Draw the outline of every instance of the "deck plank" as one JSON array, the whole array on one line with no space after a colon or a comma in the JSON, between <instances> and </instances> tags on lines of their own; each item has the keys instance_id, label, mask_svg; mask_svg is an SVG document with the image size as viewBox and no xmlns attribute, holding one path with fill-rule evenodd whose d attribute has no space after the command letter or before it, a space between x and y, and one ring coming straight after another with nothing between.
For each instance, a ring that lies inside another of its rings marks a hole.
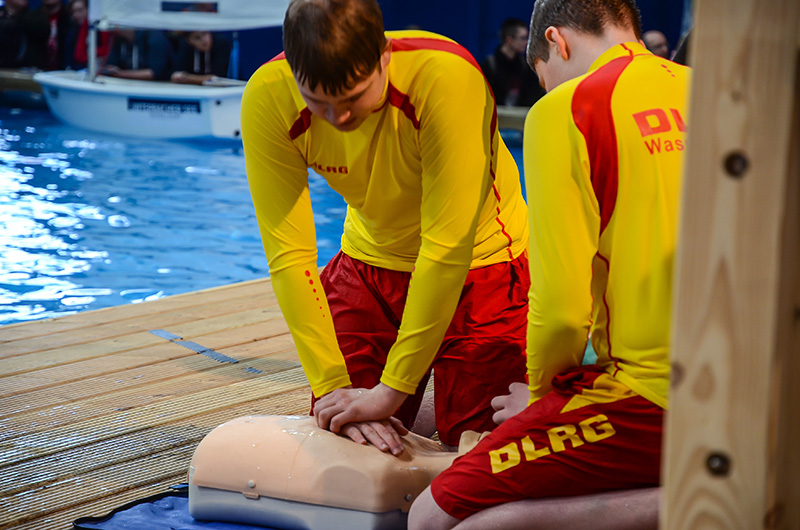
<instances>
[{"instance_id":1,"label":"deck plank","mask_svg":"<svg viewBox=\"0 0 800 530\"><path fill-rule=\"evenodd\" d=\"M64 520L63 512L68 512L68 522L80 516L101 515L126 502L166 490L169 485L186 481L186 475L193 450L203 437L217 425L232 418L255 414L303 414L308 410L309 398L308 390L303 388L281 396L277 399L256 401L194 418L188 423L151 428L131 436L106 440L88 447L80 447L5 468L0 486L0 493L12 512L5 518L0 515L0 529L25 522L31 516L37 519ZM165 475L163 465L152 465L153 460L162 463L165 454L171 463L167 471L179 470L174 475ZM97 477L102 477L102 488L96 488ZM138 492L132 496L125 495L131 487ZM151 484L159 485L153 489L142 489ZM62 517L53 517L60 512ZM29 493L38 492L38 496Z\"/></svg>"},{"instance_id":2,"label":"deck plank","mask_svg":"<svg viewBox=\"0 0 800 530\"><path fill-rule=\"evenodd\" d=\"M101 324L122 321L142 314L141 304L126 305L78 313L61 317L7 325L0 327L0 345L16 340L29 339L82 328L88 328ZM147 302L146 306L154 311L167 312L197 306L209 306L226 300L242 298L251 299L253 303L266 306L276 300L267 280L260 279L167 297L157 301L157 307L153 307L153 302Z\"/></svg>"},{"instance_id":3,"label":"deck plank","mask_svg":"<svg viewBox=\"0 0 800 530\"><path fill-rule=\"evenodd\" d=\"M92 501L78 506L73 506L49 513L43 515L40 510L34 517L24 520L16 520L12 522L0 525L0 530L67 530L73 528L72 522L79 517L90 516L104 516L113 509L124 504L165 491L172 485L179 483L183 480L179 474L165 480L140 487L136 487L107 496L101 497L99 496Z\"/></svg>"},{"instance_id":4,"label":"deck plank","mask_svg":"<svg viewBox=\"0 0 800 530\"><path fill-rule=\"evenodd\" d=\"M227 409L214 411L171 424L147 428L128 435L99 441L88 446L74 447L58 453L43 456L31 461L20 462L5 466L0 481L0 495L10 495L24 491L32 486L42 487L116 463L129 461L151 454L155 451L162 451L190 444L195 445L216 426L233 418L256 414L306 414L310 403L308 390L299 389L282 395L276 399L271 398L238 404ZM70 462L65 467L62 462Z\"/></svg>"},{"instance_id":5,"label":"deck plank","mask_svg":"<svg viewBox=\"0 0 800 530\"><path fill-rule=\"evenodd\" d=\"M101 337L87 338L81 343L58 344L47 339L48 345L39 350L12 358L0 359L0 376L27 372L49 366L56 366L144 347L164 344L166 340L149 332L155 329L162 329L185 339L213 330L235 329L259 322L268 327L270 334L279 335L289 331L278 308L244 310L234 315L171 324L152 322L128 333L112 337ZM19 351L28 347L23 342L11 343L10 347Z\"/></svg>"},{"instance_id":6,"label":"deck plank","mask_svg":"<svg viewBox=\"0 0 800 530\"><path fill-rule=\"evenodd\" d=\"M169 485L185 481L193 449L211 429L228 420L250 414L308 414L311 393L268 280L256 280L158 300L77 314L55 319L0 327L0 504L0 529L66 530L79 516L102 515L127 502L166 490ZM159 328L239 362L221 362L149 332Z\"/></svg>"},{"instance_id":7,"label":"deck plank","mask_svg":"<svg viewBox=\"0 0 800 530\"><path fill-rule=\"evenodd\" d=\"M0 513L0 524L17 523L44 516L63 508L71 508L96 498L99 491L104 495L110 495L133 487L146 485L156 481L160 482L176 476L175 469L185 465L193 450L192 446L183 446L168 451L149 454L139 459L111 466L84 474L44 487L34 488L9 496L3 500L4 509ZM41 497L46 491L48 503L41 503Z\"/></svg>"},{"instance_id":8,"label":"deck plank","mask_svg":"<svg viewBox=\"0 0 800 530\"><path fill-rule=\"evenodd\" d=\"M93 397L106 395L105 399L118 404L117 396L137 387L140 392L168 380L174 380L179 384L188 369L199 373L219 369L227 369L223 365L180 346L172 344L137 351L133 354L119 354L113 358L113 364L128 368L108 373L109 358L100 358L74 364L67 369L47 369L42 372L53 372L41 383L33 383L27 374L9 377L3 389L9 392L0 405L0 419L14 414L40 412L44 409L60 407ZM219 352L240 360L240 366L246 366L268 373L299 365L291 340L285 340L219 349ZM174 395L178 388L171 385L169 395Z\"/></svg>"},{"instance_id":9,"label":"deck plank","mask_svg":"<svg viewBox=\"0 0 800 530\"><path fill-rule=\"evenodd\" d=\"M87 445L93 442L133 433L146 427L167 424L195 416L205 412L227 408L244 400L254 400L279 394L305 386L307 382L302 369L298 368L274 374L269 374L247 381L238 381L220 388L208 389L185 396L181 396L171 400L154 402L145 407L133 408L112 416L103 416L49 428L44 431L31 432L0 442L3 452L0 456L0 465L27 460L53 453L75 446Z\"/></svg>"},{"instance_id":10,"label":"deck plank","mask_svg":"<svg viewBox=\"0 0 800 530\"><path fill-rule=\"evenodd\" d=\"M240 325L248 324L259 320L262 314L280 315L280 310L276 303L266 305L258 303L251 298L237 298L209 306L205 304L173 311L148 313L122 321L99 323L88 327L57 332L36 337L35 341L14 340L3 343L0 358L7 359L31 353L69 346L83 346L101 340L115 340L155 329L196 327L200 324L212 324L232 320L242 319ZM214 311L213 316L209 316L209 311Z\"/></svg>"}]
</instances>

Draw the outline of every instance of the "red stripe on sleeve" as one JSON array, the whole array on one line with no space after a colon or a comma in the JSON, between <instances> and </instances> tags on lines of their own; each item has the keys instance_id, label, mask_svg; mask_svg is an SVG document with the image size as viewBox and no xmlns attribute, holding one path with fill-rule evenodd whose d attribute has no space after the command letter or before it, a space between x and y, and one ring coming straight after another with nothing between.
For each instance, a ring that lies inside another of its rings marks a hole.
<instances>
[{"instance_id":1,"label":"red stripe on sleeve","mask_svg":"<svg viewBox=\"0 0 800 530\"><path fill-rule=\"evenodd\" d=\"M291 127L289 132L291 140L293 140L297 138L305 132L310 126L312 113L306 106L300 113L300 114Z\"/></svg>"},{"instance_id":2,"label":"red stripe on sleeve","mask_svg":"<svg viewBox=\"0 0 800 530\"><path fill-rule=\"evenodd\" d=\"M424 50L431 50L442 51L454 54L464 59L484 75L479 65L472 55L462 46L454 42L435 38L397 38L392 40L392 52ZM412 120L416 128L419 128L419 123L416 117L414 108L407 95L403 94L393 87L390 82L389 87L389 103L401 109L408 118ZM502 233L509 241L507 248L510 259L514 259L511 249L514 240L508 233L504 224L500 219L500 206L501 200L495 182L495 174L494 169L490 164L490 173L494 193L498 203L496 221L499 225ZM493 112L489 129L489 142L492 158L495 153L495 141L497 132L498 120L496 105L493 105ZM494 101L494 95L487 80L486 85Z\"/></svg>"},{"instance_id":3,"label":"red stripe on sleeve","mask_svg":"<svg viewBox=\"0 0 800 530\"><path fill-rule=\"evenodd\" d=\"M606 339L607 353L608 357L614 361L616 368L614 375L620 370L619 365L619 361L615 358L610 338L611 334L612 317L611 312L607 297L609 291L606 289L603 294L602 299L602 303L606 313ZM610 261L598 252L595 256L598 258L605 264L607 277L610 273Z\"/></svg>"},{"instance_id":4,"label":"red stripe on sleeve","mask_svg":"<svg viewBox=\"0 0 800 530\"><path fill-rule=\"evenodd\" d=\"M388 85L388 91L387 100L389 104L399 109L412 123L416 130L420 128L420 122L416 115L416 109L413 104L412 104L408 95L403 93L390 82Z\"/></svg>"},{"instance_id":5,"label":"red stripe on sleeve","mask_svg":"<svg viewBox=\"0 0 800 530\"><path fill-rule=\"evenodd\" d=\"M431 38L396 38L392 40L392 52L424 50L432 50L448 52L456 55L464 59L477 69L483 73L478 63L466 48L454 42L441 39ZM487 80L487 87L494 101L494 94ZM492 125L493 131L496 124L496 110Z\"/></svg>"},{"instance_id":6,"label":"red stripe on sleeve","mask_svg":"<svg viewBox=\"0 0 800 530\"><path fill-rule=\"evenodd\" d=\"M480 70L479 65L472 55L462 46L454 42L440 39L430 38L397 38L392 40L392 51L409 51L425 49L443 51L455 54L463 58Z\"/></svg>"},{"instance_id":7,"label":"red stripe on sleeve","mask_svg":"<svg viewBox=\"0 0 800 530\"><path fill-rule=\"evenodd\" d=\"M289 133L291 140L293 140L297 138L307 131L310 126L312 113L306 106L300 113L300 114L291 127ZM265 64L281 60L285 60L285 52L281 52L266 63Z\"/></svg>"},{"instance_id":8,"label":"red stripe on sleeve","mask_svg":"<svg viewBox=\"0 0 800 530\"><path fill-rule=\"evenodd\" d=\"M587 147L591 170L591 179L594 191L600 206L601 220L600 233L605 229L614 211L618 188L619 165L616 133L611 104L612 95L620 75L631 62L633 57L621 57L613 60L590 75L579 84L575 91L572 102L572 114L576 125L584 137Z\"/></svg>"}]
</instances>

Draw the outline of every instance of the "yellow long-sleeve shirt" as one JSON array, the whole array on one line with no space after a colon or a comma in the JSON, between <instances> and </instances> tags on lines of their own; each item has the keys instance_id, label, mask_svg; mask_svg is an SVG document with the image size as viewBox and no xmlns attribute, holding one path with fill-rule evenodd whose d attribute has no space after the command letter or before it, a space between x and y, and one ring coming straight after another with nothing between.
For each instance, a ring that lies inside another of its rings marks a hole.
<instances>
[{"instance_id":1,"label":"yellow long-sleeve shirt","mask_svg":"<svg viewBox=\"0 0 800 530\"><path fill-rule=\"evenodd\" d=\"M524 136L524 162L530 212L530 267L533 284L529 295L528 372L532 401L549 392L552 376L581 362L589 330L599 365L644 398L666 409L668 400L670 310L681 169L685 144L689 69L651 54L637 42L613 46L594 62L587 74L559 85L534 106L527 117Z\"/></svg>"},{"instance_id":2,"label":"yellow long-sleeve shirt","mask_svg":"<svg viewBox=\"0 0 800 530\"><path fill-rule=\"evenodd\" d=\"M317 251L308 185L308 167L317 171L348 203L341 249L350 256L374 266L399 271L413 271L397 341L389 353L381 381L396 390L412 394L428 369L453 316L468 269L511 260L522 254L527 244L527 208L522 198L517 167L497 131L496 110L491 92L476 62L464 48L450 40L428 32L386 32L393 44L381 103L357 130L343 133L309 111L300 94L288 63L280 56L261 67L248 82L242 102L242 133L248 179L276 295L291 331L312 390L318 396L350 383L316 270Z\"/></svg>"}]
</instances>

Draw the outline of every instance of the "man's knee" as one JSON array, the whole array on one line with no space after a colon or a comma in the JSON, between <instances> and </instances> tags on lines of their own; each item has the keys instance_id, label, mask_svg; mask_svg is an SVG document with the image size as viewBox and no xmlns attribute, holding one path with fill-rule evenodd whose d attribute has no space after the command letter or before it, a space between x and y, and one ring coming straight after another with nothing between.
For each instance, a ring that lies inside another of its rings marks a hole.
<instances>
[{"instance_id":1,"label":"man's knee","mask_svg":"<svg viewBox=\"0 0 800 530\"><path fill-rule=\"evenodd\" d=\"M441 509L435 501L431 493L430 486L422 492L414 502L409 513L408 526L408 530L449 530L458 524L459 520L451 516Z\"/></svg>"}]
</instances>

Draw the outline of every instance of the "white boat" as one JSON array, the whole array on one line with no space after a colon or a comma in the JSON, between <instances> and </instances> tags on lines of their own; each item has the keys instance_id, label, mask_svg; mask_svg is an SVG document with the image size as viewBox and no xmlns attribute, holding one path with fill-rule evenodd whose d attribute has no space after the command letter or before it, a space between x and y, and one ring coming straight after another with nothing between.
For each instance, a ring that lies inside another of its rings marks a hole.
<instances>
[{"instance_id":1,"label":"white boat","mask_svg":"<svg viewBox=\"0 0 800 530\"><path fill-rule=\"evenodd\" d=\"M174 84L167 82L139 81L96 75L97 68L94 49L89 51L90 64L86 72L63 71L41 72L34 75L34 80L41 85L48 107L56 117L67 124L103 133L154 138L205 138L238 139L240 135L240 105L245 81L223 78L211 84L201 85ZM231 31L277 26L282 24L288 0L219 0L208 2L181 0L93 0L90 4L89 22L92 33L117 26L141 29ZM90 45L96 40L90 37Z\"/></svg>"},{"instance_id":2,"label":"white boat","mask_svg":"<svg viewBox=\"0 0 800 530\"><path fill-rule=\"evenodd\" d=\"M39 72L34 77L42 86L45 98L52 113L60 120L71 125L99 132L139 137L162 138L216 138L235 139L240 137L240 104L245 83L221 87L175 84L167 82L139 81L100 76L91 81L87 73L71 71Z\"/></svg>"}]
</instances>

